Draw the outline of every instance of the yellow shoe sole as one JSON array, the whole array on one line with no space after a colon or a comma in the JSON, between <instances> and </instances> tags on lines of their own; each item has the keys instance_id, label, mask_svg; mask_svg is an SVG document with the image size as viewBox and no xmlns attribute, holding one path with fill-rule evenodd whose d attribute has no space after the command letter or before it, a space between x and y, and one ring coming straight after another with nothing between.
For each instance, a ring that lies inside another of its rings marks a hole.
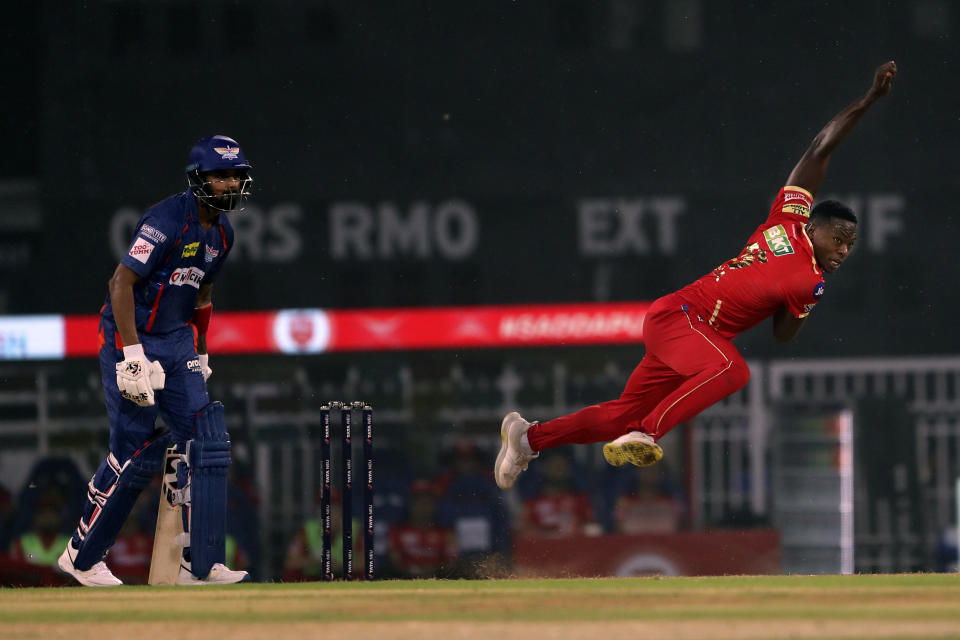
<instances>
[{"instance_id":1,"label":"yellow shoe sole","mask_svg":"<svg viewBox=\"0 0 960 640\"><path fill-rule=\"evenodd\" d=\"M603 453L605 459L610 465L619 467L627 463L640 467L644 467L654 465L662 459L663 453L662 448L657 444L651 444L640 442L628 442L621 445L616 445L612 443L604 444Z\"/></svg>"}]
</instances>

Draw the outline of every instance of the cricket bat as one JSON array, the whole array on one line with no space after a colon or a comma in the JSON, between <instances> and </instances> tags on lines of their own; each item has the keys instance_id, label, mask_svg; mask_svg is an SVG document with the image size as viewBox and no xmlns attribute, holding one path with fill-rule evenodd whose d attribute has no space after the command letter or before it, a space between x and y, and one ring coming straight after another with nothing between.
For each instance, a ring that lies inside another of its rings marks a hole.
<instances>
[{"instance_id":1,"label":"cricket bat","mask_svg":"<svg viewBox=\"0 0 960 640\"><path fill-rule=\"evenodd\" d=\"M179 573L182 550L181 546L183 527L180 504L174 504L175 490L177 486L176 466L182 461L183 456L176 453L176 446L168 448L164 460L161 493L148 581L148 585L175 585Z\"/></svg>"}]
</instances>

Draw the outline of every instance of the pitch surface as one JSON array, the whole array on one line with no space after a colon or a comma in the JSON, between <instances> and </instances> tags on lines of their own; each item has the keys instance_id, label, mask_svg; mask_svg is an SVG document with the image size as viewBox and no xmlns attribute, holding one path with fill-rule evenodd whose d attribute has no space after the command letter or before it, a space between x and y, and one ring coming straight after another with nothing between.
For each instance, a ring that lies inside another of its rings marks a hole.
<instances>
[{"instance_id":1,"label":"pitch surface","mask_svg":"<svg viewBox=\"0 0 960 640\"><path fill-rule=\"evenodd\" d=\"M125 587L114 589L0 589L0 627L3 638L144 638L163 637L216 639L333 637L352 638L483 638L499 640L542 638L764 638L960 638L960 574L919 574L911 575L726 577L718 578L662 578L448 581L403 581L237 585L225 587Z\"/></svg>"}]
</instances>

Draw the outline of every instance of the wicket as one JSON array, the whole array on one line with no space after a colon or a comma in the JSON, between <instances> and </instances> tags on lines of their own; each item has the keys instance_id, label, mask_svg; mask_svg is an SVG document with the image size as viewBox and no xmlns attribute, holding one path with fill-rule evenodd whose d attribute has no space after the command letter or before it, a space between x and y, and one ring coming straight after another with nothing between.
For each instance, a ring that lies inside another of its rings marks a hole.
<instances>
[{"instance_id":1,"label":"wicket","mask_svg":"<svg viewBox=\"0 0 960 640\"><path fill-rule=\"evenodd\" d=\"M321 499L323 580L329 581L334 579L332 563L331 498L331 428L330 415L331 409L340 409L343 433L342 446L341 495L342 519L341 517L343 579L349 581L353 579L353 515L352 492L353 485L352 440L352 411L361 411L364 434L363 451L366 480L364 488L364 514L363 547L364 561L363 576L365 580L374 580L373 453L373 410L369 404L359 401L347 402L331 401L322 405L320 411L322 432L321 455L322 492Z\"/></svg>"}]
</instances>

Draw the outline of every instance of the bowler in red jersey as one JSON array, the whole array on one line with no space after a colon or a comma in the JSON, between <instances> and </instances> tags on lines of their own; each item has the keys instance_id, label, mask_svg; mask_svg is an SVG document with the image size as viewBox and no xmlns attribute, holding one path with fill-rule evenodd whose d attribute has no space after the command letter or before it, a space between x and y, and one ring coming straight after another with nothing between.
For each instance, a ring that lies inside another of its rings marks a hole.
<instances>
[{"instance_id":1,"label":"bowler in red jersey","mask_svg":"<svg viewBox=\"0 0 960 640\"><path fill-rule=\"evenodd\" d=\"M495 479L501 490L511 488L517 477L542 450L563 445L605 442L602 453L611 465L649 466L660 460L663 452L657 441L671 429L746 386L751 373L731 339L769 317L773 317L773 335L778 342L792 341L825 291L824 275L836 272L849 256L857 237L857 219L851 208L830 199L812 204L826 174L831 154L877 100L888 94L898 68L892 60L877 68L868 92L834 116L814 138L780 190L765 222L750 236L740 253L684 288L654 301L644 320L646 354L631 375L620 397L544 422L528 422L516 412L508 413L501 425L502 444L495 465Z\"/></svg>"}]
</instances>

